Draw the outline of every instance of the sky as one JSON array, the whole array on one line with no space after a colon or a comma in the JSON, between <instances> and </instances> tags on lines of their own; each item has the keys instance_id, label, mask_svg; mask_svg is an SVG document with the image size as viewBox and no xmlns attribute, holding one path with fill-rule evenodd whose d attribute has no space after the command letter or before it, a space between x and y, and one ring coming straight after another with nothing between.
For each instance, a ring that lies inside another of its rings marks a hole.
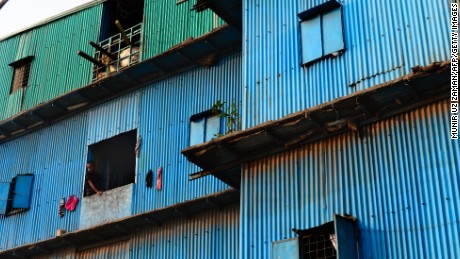
<instances>
[{"instance_id":1,"label":"sky","mask_svg":"<svg viewBox=\"0 0 460 259\"><path fill-rule=\"evenodd\" d=\"M0 38L11 34L12 33L28 27L36 23L85 3L93 1L94 0L9 0L0 10Z\"/></svg>"}]
</instances>

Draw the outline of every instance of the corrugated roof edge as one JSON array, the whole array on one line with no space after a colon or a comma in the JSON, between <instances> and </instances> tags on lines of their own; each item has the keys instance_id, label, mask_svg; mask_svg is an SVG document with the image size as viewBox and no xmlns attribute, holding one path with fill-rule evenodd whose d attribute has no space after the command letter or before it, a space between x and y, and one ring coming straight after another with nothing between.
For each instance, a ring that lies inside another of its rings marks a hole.
<instances>
[{"instance_id":1,"label":"corrugated roof edge","mask_svg":"<svg viewBox=\"0 0 460 259\"><path fill-rule=\"evenodd\" d=\"M24 28L6 35L7 36L0 37L0 42L17 35L31 30L33 29L47 24L63 18L73 14L87 9L100 4L108 0L94 0L96 1L89 2L66 11L56 15L40 21L36 23Z\"/></svg>"}]
</instances>

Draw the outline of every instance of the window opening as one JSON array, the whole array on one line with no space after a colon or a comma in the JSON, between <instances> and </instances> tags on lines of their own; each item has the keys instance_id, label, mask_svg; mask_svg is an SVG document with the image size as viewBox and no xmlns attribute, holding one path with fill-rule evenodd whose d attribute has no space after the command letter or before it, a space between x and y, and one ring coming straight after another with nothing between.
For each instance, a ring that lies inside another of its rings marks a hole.
<instances>
[{"instance_id":1,"label":"window opening","mask_svg":"<svg viewBox=\"0 0 460 259\"><path fill-rule=\"evenodd\" d=\"M132 130L94 144L89 146L88 155L88 162L92 161L94 168L95 179L100 182L96 183L98 188L101 188L101 191L106 191L132 183L134 183L135 177L135 165L136 167L135 151L137 136L137 130ZM85 179L85 187L84 196L95 194L94 190L88 190L89 186ZM87 172L85 174L86 177Z\"/></svg>"},{"instance_id":2,"label":"window opening","mask_svg":"<svg viewBox=\"0 0 460 259\"><path fill-rule=\"evenodd\" d=\"M304 259L323 259L346 258L358 258L357 245L358 243L357 222L355 218L348 215L344 217L336 214L334 216L334 221L332 221L316 227L304 230L292 230L299 235L299 258Z\"/></svg>"},{"instance_id":3,"label":"window opening","mask_svg":"<svg viewBox=\"0 0 460 259\"><path fill-rule=\"evenodd\" d=\"M14 69L13 71L13 75L12 82L10 90L10 94L12 94L21 89L25 89L28 86L29 80L31 64L34 57L30 56L28 57L27 57L9 64Z\"/></svg>"},{"instance_id":4,"label":"window opening","mask_svg":"<svg viewBox=\"0 0 460 259\"><path fill-rule=\"evenodd\" d=\"M139 62L140 60L140 54L144 1L142 0L108 0L103 5L103 12L99 39L99 43L91 43L92 46L96 48L94 59L98 62L92 62L100 65L95 65L93 69L93 81L103 78L114 72Z\"/></svg>"}]
</instances>

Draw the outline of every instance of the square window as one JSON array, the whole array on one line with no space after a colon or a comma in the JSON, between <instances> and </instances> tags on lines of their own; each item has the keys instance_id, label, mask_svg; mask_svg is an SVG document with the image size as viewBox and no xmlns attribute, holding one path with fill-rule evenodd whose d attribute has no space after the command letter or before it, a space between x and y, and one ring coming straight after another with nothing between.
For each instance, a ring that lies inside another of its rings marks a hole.
<instances>
[{"instance_id":1,"label":"square window","mask_svg":"<svg viewBox=\"0 0 460 259\"><path fill-rule=\"evenodd\" d=\"M307 65L323 58L336 55L344 50L345 48L343 33L342 10L341 6L336 0L330 0L330 1L301 13L297 15L300 19L301 44L302 50L302 64Z\"/></svg>"},{"instance_id":2,"label":"square window","mask_svg":"<svg viewBox=\"0 0 460 259\"><path fill-rule=\"evenodd\" d=\"M135 178L136 158L136 154L135 150L137 138L137 130L132 130L94 144L89 146L88 155L88 164L91 160L92 168L90 173L95 175L88 176L88 168L85 174L85 185L84 196L88 196L94 194L95 192L90 185L87 180L91 179L98 190L104 191L127 185L134 182Z\"/></svg>"},{"instance_id":3,"label":"square window","mask_svg":"<svg viewBox=\"0 0 460 259\"><path fill-rule=\"evenodd\" d=\"M34 178L34 174L21 174L13 178L11 182L6 182L0 183L0 215L10 215L18 213L29 209L32 193Z\"/></svg>"},{"instance_id":4,"label":"square window","mask_svg":"<svg viewBox=\"0 0 460 259\"><path fill-rule=\"evenodd\" d=\"M19 90L19 89L27 87L29 82L29 78L31 65L33 58L34 57L30 56L14 62L10 64L9 65L13 67L14 71L13 72L13 77L11 86L10 90L10 94L12 94Z\"/></svg>"},{"instance_id":5,"label":"square window","mask_svg":"<svg viewBox=\"0 0 460 259\"><path fill-rule=\"evenodd\" d=\"M194 115L190 118L190 146L198 144L209 141L213 138L217 137L221 132L221 120L220 113L214 113L210 110Z\"/></svg>"},{"instance_id":6,"label":"square window","mask_svg":"<svg viewBox=\"0 0 460 259\"><path fill-rule=\"evenodd\" d=\"M288 258L297 258L302 259L313 258L317 259L350 258L359 258L358 253L358 237L357 220L353 217L349 215L343 217L334 213L334 220L319 226L304 230L292 229L299 237L289 239L281 240L272 243L271 259Z\"/></svg>"}]
</instances>

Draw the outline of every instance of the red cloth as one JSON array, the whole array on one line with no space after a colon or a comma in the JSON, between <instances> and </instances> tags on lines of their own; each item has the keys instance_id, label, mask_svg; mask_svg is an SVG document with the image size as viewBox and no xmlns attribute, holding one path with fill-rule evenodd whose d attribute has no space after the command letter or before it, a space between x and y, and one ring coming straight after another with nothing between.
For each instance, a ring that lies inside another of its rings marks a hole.
<instances>
[{"instance_id":1,"label":"red cloth","mask_svg":"<svg viewBox=\"0 0 460 259\"><path fill-rule=\"evenodd\" d=\"M65 209L69 210L70 211L74 211L79 201L79 199L74 195L70 195L70 196L66 202L65 205Z\"/></svg>"},{"instance_id":2,"label":"red cloth","mask_svg":"<svg viewBox=\"0 0 460 259\"><path fill-rule=\"evenodd\" d=\"M162 188L162 167L160 166L157 171L157 177L156 186L156 190L161 190Z\"/></svg>"}]
</instances>

